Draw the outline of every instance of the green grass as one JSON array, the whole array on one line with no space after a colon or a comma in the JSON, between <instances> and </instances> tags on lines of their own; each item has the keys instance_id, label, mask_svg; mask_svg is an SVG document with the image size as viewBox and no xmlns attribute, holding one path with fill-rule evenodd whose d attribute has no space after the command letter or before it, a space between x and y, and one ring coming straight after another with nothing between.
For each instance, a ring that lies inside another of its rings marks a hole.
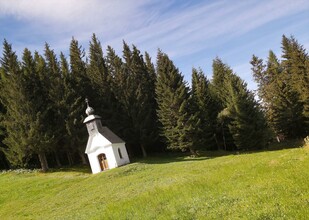
<instances>
[{"instance_id":1,"label":"green grass","mask_svg":"<svg viewBox=\"0 0 309 220\"><path fill-rule=\"evenodd\" d=\"M182 156L175 156L154 157L132 163L126 166L94 175L90 174L90 170L86 168L65 169L47 173L34 172L30 173L20 173L12 172L0 174L0 219L165 219L308 219L309 215L309 147L233 155L216 155L216 157L205 157L193 158Z\"/></svg>"}]
</instances>

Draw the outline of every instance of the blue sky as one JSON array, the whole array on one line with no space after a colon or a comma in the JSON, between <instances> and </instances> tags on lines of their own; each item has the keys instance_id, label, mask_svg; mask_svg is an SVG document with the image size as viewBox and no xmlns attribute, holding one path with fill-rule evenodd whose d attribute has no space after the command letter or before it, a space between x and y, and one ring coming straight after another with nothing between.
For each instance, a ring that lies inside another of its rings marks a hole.
<instances>
[{"instance_id":1,"label":"blue sky","mask_svg":"<svg viewBox=\"0 0 309 220\"><path fill-rule=\"evenodd\" d=\"M157 49L161 48L163 52L167 53L184 75L187 81L191 80L191 67L201 67L210 79L212 60L217 56L230 66L239 76L247 82L249 89L255 89L256 85L252 80L249 62L253 54L265 59L271 48L279 57L281 53L280 43L282 35L293 35L308 51L309 45L309 0L211 0L199 1L171 0L167 1L161 0L0 0L0 40L6 38L19 56L25 47L32 51L36 50L42 52L46 41L58 55L62 50L66 55L73 35L87 52L92 33L96 33L104 49L110 44L121 56L122 46L122 40L135 45L142 51L148 51L155 62Z\"/></svg>"}]
</instances>

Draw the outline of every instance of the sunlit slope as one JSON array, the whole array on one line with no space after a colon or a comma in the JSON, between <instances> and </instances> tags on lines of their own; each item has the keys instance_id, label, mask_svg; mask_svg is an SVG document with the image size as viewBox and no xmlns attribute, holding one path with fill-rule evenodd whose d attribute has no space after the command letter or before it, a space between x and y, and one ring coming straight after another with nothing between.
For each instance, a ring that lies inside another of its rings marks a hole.
<instances>
[{"instance_id":1,"label":"sunlit slope","mask_svg":"<svg viewBox=\"0 0 309 220\"><path fill-rule=\"evenodd\" d=\"M115 169L94 175L86 168L79 168L46 173L17 173L13 172L0 174L0 219L223 219L286 219L306 219L309 215L309 147L283 150L216 157L205 157L197 158L168 156L162 157L154 157Z\"/></svg>"}]
</instances>

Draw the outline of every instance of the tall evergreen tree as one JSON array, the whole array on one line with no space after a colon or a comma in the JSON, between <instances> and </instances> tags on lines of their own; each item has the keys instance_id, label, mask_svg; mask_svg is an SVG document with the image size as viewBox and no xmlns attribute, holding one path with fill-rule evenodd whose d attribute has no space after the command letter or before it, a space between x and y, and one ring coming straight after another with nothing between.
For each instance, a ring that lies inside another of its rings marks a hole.
<instances>
[{"instance_id":1,"label":"tall evergreen tree","mask_svg":"<svg viewBox=\"0 0 309 220\"><path fill-rule=\"evenodd\" d=\"M25 103L25 99L23 95L23 85L22 74L19 62L17 56L13 50L11 45L4 39L3 46L3 56L1 59L1 63L2 67L0 84L1 82L1 91L0 95L1 99L1 102L6 109L6 113L1 122L6 131L5 137L3 141L7 148L3 150L6 156L10 163L14 167L24 167L27 163L30 158L29 153L29 149L22 142L21 136L25 135L21 133L25 130L19 122L20 118L24 115L24 109L19 107L20 105Z\"/></svg>"},{"instance_id":2,"label":"tall evergreen tree","mask_svg":"<svg viewBox=\"0 0 309 220\"><path fill-rule=\"evenodd\" d=\"M30 51L26 48L24 51L21 65L18 64L17 57L11 49L11 46L5 40L4 45L4 57L1 61L3 66L5 66L3 78L5 83L3 86L5 92L1 98L7 109L7 113L5 116L4 125L7 132L7 136L4 141L8 148L5 152L10 162L13 166L25 166L33 153L38 154L43 172L47 170L48 166L46 158L46 154L50 149L54 137L46 125L48 121L47 122L49 106L45 105L46 95L44 91L44 82L41 81L36 71L35 63Z\"/></svg>"},{"instance_id":3,"label":"tall evergreen tree","mask_svg":"<svg viewBox=\"0 0 309 220\"><path fill-rule=\"evenodd\" d=\"M4 137L5 139L6 131L4 125L4 119L6 111L6 109L1 100L1 95L0 96L0 160L1 162L0 169L3 168L8 168L9 166L9 165L3 152L3 151L6 147L4 143L3 144ZM3 94L4 92L4 90L2 90L2 75L5 75L3 67L2 69L1 61L0 64L0 94Z\"/></svg>"},{"instance_id":4,"label":"tall evergreen tree","mask_svg":"<svg viewBox=\"0 0 309 220\"><path fill-rule=\"evenodd\" d=\"M223 150L231 150L235 148L235 145L231 134L229 130L228 126L230 122L230 118L226 116L228 115L227 104L228 100L227 99L230 95L228 88L228 84L233 74L232 69L227 65L223 63L221 59L217 57L217 58L213 60L212 69L213 67L213 76L211 84L211 90L214 94L215 100L217 100L217 124L216 135L219 146L223 146Z\"/></svg>"},{"instance_id":5,"label":"tall evergreen tree","mask_svg":"<svg viewBox=\"0 0 309 220\"><path fill-rule=\"evenodd\" d=\"M120 103L126 118L127 128L125 133L126 141L137 151L136 147L139 147L144 157L147 156L146 148L153 146L158 136L156 126L155 102L154 95L155 91L154 90L155 81L154 72L148 72L148 68L139 50L133 45L133 51L124 41L123 54L124 62L120 71L114 79L120 79L116 81L117 85L117 90L115 91L116 97L119 102Z\"/></svg>"},{"instance_id":6,"label":"tall evergreen tree","mask_svg":"<svg viewBox=\"0 0 309 220\"><path fill-rule=\"evenodd\" d=\"M282 59L283 57L282 64L283 70L285 75L289 77L289 83L291 87L299 96L299 100L303 107L303 119L305 122L303 132L300 133L300 135L304 135L309 133L309 72L308 65L309 57L304 47L298 43L298 41L292 36L289 38L283 35L282 40Z\"/></svg>"},{"instance_id":7,"label":"tall evergreen tree","mask_svg":"<svg viewBox=\"0 0 309 220\"><path fill-rule=\"evenodd\" d=\"M264 109L269 125L273 130L276 134L280 134L281 130L280 126L276 123L278 120L278 114L276 105L280 104L281 100L279 98L283 92L279 84L280 78L282 74L282 70L281 65L279 61L273 51L269 51L268 60L266 66L263 61L263 60L253 55L251 62L253 74L254 78L258 85L258 93L261 103L261 104Z\"/></svg>"},{"instance_id":8,"label":"tall evergreen tree","mask_svg":"<svg viewBox=\"0 0 309 220\"><path fill-rule=\"evenodd\" d=\"M211 149L215 149L217 145L216 140L216 134L217 120L216 120L218 112L218 102L215 98L213 93L210 87L210 83L202 71L203 70L198 70L193 68L192 73L192 92L191 90L192 98L192 106L197 115L200 120L200 126L197 130L198 132L198 136L195 140L199 141L195 144L201 149L205 149L209 150Z\"/></svg>"},{"instance_id":9,"label":"tall evergreen tree","mask_svg":"<svg viewBox=\"0 0 309 220\"><path fill-rule=\"evenodd\" d=\"M61 75L63 79L62 84L63 82L63 90L62 99L61 103L63 104L61 115L64 121L65 126L65 131L62 135L63 138L61 142L64 149L63 149L66 153L69 164L70 166L74 163L71 151L72 152L76 152L76 147L75 143L81 142L83 141L77 138L74 139L75 129L82 128L78 126L81 122L82 118L79 119L80 115L79 111L81 111L81 105L83 104L82 99L77 93L74 86L74 77L71 73L69 68L69 64L66 58L63 53L60 53L60 69ZM79 131L82 132L82 130Z\"/></svg>"},{"instance_id":10,"label":"tall evergreen tree","mask_svg":"<svg viewBox=\"0 0 309 220\"><path fill-rule=\"evenodd\" d=\"M125 108L124 102L124 98L122 96L126 88L127 77L124 73L123 68L124 65L122 59L117 55L115 51L112 47L108 46L107 51L106 62L108 70L110 77L110 85L112 94L115 98L112 103L116 107L113 116L113 121L110 125L113 130L118 135L125 140L129 155L132 156L135 154L132 144L135 144L133 139L137 137L132 137L132 124Z\"/></svg>"},{"instance_id":11,"label":"tall evergreen tree","mask_svg":"<svg viewBox=\"0 0 309 220\"><path fill-rule=\"evenodd\" d=\"M84 60L85 53L79 45L78 41L73 38L70 45L70 75L67 81L68 85L67 86L68 90L67 99L68 114L66 122L66 127L69 140L73 153L76 149L85 164L84 152L84 144L86 140L86 135L83 124L85 105L84 99L88 96L92 96L93 92L89 79L86 74L86 64Z\"/></svg>"},{"instance_id":12,"label":"tall evergreen tree","mask_svg":"<svg viewBox=\"0 0 309 220\"><path fill-rule=\"evenodd\" d=\"M305 127L304 107L303 103L300 99L300 95L294 86L294 81L292 75L288 70L287 63L283 65L272 51L270 50L266 66L263 62L263 60L253 56L251 63L252 65L253 76L258 84L259 94L263 106L265 110L268 122L274 132L278 137L283 135L288 138L294 138L303 136L305 132Z\"/></svg>"},{"instance_id":13,"label":"tall evergreen tree","mask_svg":"<svg viewBox=\"0 0 309 220\"><path fill-rule=\"evenodd\" d=\"M46 83L45 88L47 91L48 97L49 105L51 106L50 113L49 127L53 132L55 139L54 145L52 148L56 160L57 166L61 166L61 164L59 156L61 152L65 147L65 139L64 135L66 131L65 122L65 112L66 107L65 102L64 81L64 77L61 73L60 68L60 64L57 59L56 55L46 42L44 53L46 61L46 66L47 67L43 68L43 62L41 66L39 63L42 62L42 58L35 54L35 59L37 63L37 68L39 73L43 73L41 78L44 78Z\"/></svg>"},{"instance_id":14,"label":"tall evergreen tree","mask_svg":"<svg viewBox=\"0 0 309 220\"><path fill-rule=\"evenodd\" d=\"M162 125L162 131L161 135L166 138L169 149L179 149L183 151L188 150L194 155L196 155L196 150L194 144L197 132L196 132L195 128L197 128L200 122L197 117L197 115L192 114L192 110L190 108L190 97L189 88L187 87L182 75L167 55L159 51L157 58L157 72L156 95L158 106L157 115L158 113L158 118Z\"/></svg>"},{"instance_id":15,"label":"tall evergreen tree","mask_svg":"<svg viewBox=\"0 0 309 220\"><path fill-rule=\"evenodd\" d=\"M22 121L26 130L25 142L32 151L38 155L41 165L43 171L46 171L48 169L48 165L46 157L46 153L48 153L54 145L55 140L54 131L47 125L51 123L54 115L52 111L52 107L50 101L49 103L48 91L45 89L47 84L46 83L45 78L40 78L41 72L37 72L36 64L29 50L25 49L23 56L22 68L25 82L25 88L24 93L26 100L25 100L27 105L23 107L26 111L28 121Z\"/></svg>"},{"instance_id":16,"label":"tall evergreen tree","mask_svg":"<svg viewBox=\"0 0 309 220\"><path fill-rule=\"evenodd\" d=\"M240 78L233 73L232 69L225 64L218 58L214 60L213 66L214 72L213 85L217 95L221 103L221 111L218 115L219 123L221 123L221 132L223 139L223 144L229 149L234 149L234 145L238 149L253 149L265 147L268 140L268 133L267 124L263 114L257 102L255 101L253 93L247 90L246 85Z\"/></svg>"},{"instance_id":17,"label":"tall evergreen tree","mask_svg":"<svg viewBox=\"0 0 309 220\"><path fill-rule=\"evenodd\" d=\"M237 76L233 74L228 82L228 89L230 94L227 98L227 116L230 120L230 123L228 124L229 130L232 135L234 143L238 149L259 149L265 147L269 138L269 132L267 126L266 120L257 102L255 101L253 93L247 90L247 85Z\"/></svg>"},{"instance_id":18,"label":"tall evergreen tree","mask_svg":"<svg viewBox=\"0 0 309 220\"><path fill-rule=\"evenodd\" d=\"M111 76L108 69L105 57L104 57L101 45L95 34L93 34L89 49L89 63L87 66L87 76L90 80L91 86L93 89L92 94L89 94L88 96L92 104L91 104L97 112L99 112L102 117L102 122L109 127L113 127L113 125L117 119L117 108L118 110L117 102L113 93L112 88Z\"/></svg>"}]
</instances>

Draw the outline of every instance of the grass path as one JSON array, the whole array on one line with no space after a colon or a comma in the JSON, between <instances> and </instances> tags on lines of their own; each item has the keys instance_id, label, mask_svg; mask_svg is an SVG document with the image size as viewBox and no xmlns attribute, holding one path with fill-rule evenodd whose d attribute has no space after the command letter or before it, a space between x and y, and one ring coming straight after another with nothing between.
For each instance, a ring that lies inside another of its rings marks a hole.
<instances>
[{"instance_id":1,"label":"grass path","mask_svg":"<svg viewBox=\"0 0 309 220\"><path fill-rule=\"evenodd\" d=\"M185 157L155 157L133 163L123 167L94 175L90 174L88 168L79 168L47 173L19 173L12 172L0 174L0 219L308 219L309 215L309 147L247 154L233 155L210 158L206 157L195 158Z\"/></svg>"}]
</instances>

